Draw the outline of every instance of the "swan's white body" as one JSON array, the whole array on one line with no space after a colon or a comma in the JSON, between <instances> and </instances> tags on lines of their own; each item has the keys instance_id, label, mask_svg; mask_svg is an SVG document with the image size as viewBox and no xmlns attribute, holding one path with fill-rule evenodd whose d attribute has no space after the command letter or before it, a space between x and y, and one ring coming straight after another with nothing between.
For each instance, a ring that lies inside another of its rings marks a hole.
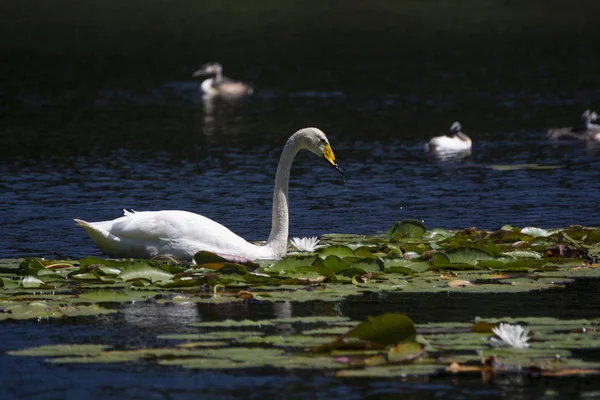
<instances>
[{"instance_id":1,"label":"swan's white body","mask_svg":"<svg viewBox=\"0 0 600 400\"><path fill-rule=\"evenodd\" d=\"M467 135L461 132L462 126L457 121L450 126L449 135L445 135L434 137L428 142L425 145L425 150L435 152L458 152L470 150L472 146L472 141Z\"/></svg>"},{"instance_id":2,"label":"swan's white body","mask_svg":"<svg viewBox=\"0 0 600 400\"><path fill-rule=\"evenodd\" d=\"M290 169L295 155L302 149L306 149L325 158L332 166L341 171L335 162L335 158L325 134L317 128L305 128L297 132L289 138L282 152L276 174L273 201L272 230L266 244L262 246L251 244L222 225L204 216L185 211L173 210L137 212L125 212L124 216L111 221L91 222L74 219L77 224L85 229L92 240L103 252L113 257L152 257L158 254L168 255L176 259L191 259L198 251L205 250L225 256L253 259L277 259L286 255L287 247L289 219L288 212L288 186Z\"/></svg>"},{"instance_id":3,"label":"swan's white body","mask_svg":"<svg viewBox=\"0 0 600 400\"><path fill-rule=\"evenodd\" d=\"M211 97L219 97L233 98L246 96L253 93L253 88L250 86L242 82L232 80L224 76L222 72L222 66L218 63L210 63L203 66L191 75L195 77L208 75L210 77L201 82L200 89L204 96Z\"/></svg>"}]
</instances>

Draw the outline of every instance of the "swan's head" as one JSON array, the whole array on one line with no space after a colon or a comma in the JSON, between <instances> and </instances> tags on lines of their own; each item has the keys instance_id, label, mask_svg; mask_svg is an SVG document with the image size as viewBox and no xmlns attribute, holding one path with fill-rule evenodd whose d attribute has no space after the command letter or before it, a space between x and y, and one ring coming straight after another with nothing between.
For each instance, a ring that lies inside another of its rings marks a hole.
<instances>
[{"instance_id":1,"label":"swan's head","mask_svg":"<svg viewBox=\"0 0 600 400\"><path fill-rule=\"evenodd\" d=\"M336 163L334 154L328 139L325 134L320 129L311 127L300 130L295 134L300 138L303 147L317 155L324 158L329 164L342 174L344 174L343 170Z\"/></svg>"},{"instance_id":2,"label":"swan's head","mask_svg":"<svg viewBox=\"0 0 600 400\"><path fill-rule=\"evenodd\" d=\"M462 126L459 121L455 121L450 127L449 131L451 134L455 134L459 133L462 129Z\"/></svg>"},{"instance_id":3,"label":"swan's head","mask_svg":"<svg viewBox=\"0 0 600 400\"><path fill-rule=\"evenodd\" d=\"M203 76L209 76L214 77L218 76L222 74L222 67L219 63L215 62L213 63L209 63L205 64L198 69L198 70L194 72L192 76L194 77Z\"/></svg>"}]
</instances>

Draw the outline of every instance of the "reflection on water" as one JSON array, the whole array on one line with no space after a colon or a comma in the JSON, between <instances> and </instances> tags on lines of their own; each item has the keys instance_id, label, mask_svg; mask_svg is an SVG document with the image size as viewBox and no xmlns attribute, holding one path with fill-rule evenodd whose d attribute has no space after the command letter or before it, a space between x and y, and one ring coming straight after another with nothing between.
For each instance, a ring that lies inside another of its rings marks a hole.
<instances>
[{"instance_id":1,"label":"reflection on water","mask_svg":"<svg viewBox=\"0 0 600 400\"><path fill-rule=\"evenodd\" d=\"M469 150L455 151L441 151L430 153L430 157L437 160L442 161L459 161L468 157L472 154L470 148Z\"/></svg>"},{"instance_id":2,"label":"reflection on water","mask_svg":"<svg viewBox=\"0 0 600 400\"><path fill-rule=\"evenodd\" d=\"M155 328L159 325L164 325L173 327L184 326L201 321L196 304L191 302L183 302L157 306L157 304L147 303L137 304L135 303L123 305L120 309L124 319L130 325L141 328Z\"/></svg>"}]
</instances>

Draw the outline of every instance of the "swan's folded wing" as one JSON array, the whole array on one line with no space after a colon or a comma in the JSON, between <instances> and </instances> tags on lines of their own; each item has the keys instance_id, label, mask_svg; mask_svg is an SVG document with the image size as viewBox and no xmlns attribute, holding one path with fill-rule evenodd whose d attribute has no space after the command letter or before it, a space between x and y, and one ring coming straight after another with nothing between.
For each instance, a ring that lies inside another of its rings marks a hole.
<instances>
[{"instance_id":1,"label":"swan's folded wing","mask_svg":"<svg viewBox=\"0 0 600 400\"><path fill-rule=\"evenodd\" d=\"M143 212L129 213L122 217L114 220L109 230L111 234L123 238L142 241L149 241L159 239L167 239L180 236L185 233L189 225L184 216L177 212L162 211L160 212Z\"/></svg>"},{"instance_id":2,"label":"swan's folded wing","mask_svg":"<svg viewBox=\"0 0 600 400\"><path fill-rule=\"evenodd\" d=\"M218 246L226 243L233 244L245 243L245 240L234 233L224 226L212 220L201 215L185 211L173 210L153 211L129 213L113 221L110 231L113 235L133 240L148 242L158 240L170 241L183 239L198 243L203 243L209 246Z\"/></svg>"}]
</instances>

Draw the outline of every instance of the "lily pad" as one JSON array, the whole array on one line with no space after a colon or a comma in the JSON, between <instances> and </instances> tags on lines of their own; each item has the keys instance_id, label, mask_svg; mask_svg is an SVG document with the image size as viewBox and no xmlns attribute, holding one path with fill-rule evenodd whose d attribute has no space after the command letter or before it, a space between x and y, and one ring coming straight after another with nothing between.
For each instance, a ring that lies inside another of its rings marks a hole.
<instances>
[{"instance_id":1,"label":"lily pad","mask_svg":"<svg viewBox=\"0 0 600 400\"><path fill-rule=\"evenodd\" d=\"M405 220L401 222L397 222L388 229L385 236L390 241L395 242L401 239L406 238L422 238L426 230L425 226L422 222L415 220Z\"/></svg>"},{"instance_id":2,"label":"lily pad","mask_svg":"<svg viewBox=\"0 0 600 400\"><path fill-rule=\"evenodd\" d=\"M56 345L46 345L11 351L7 352L7 354L15 356L41 356L45 357L68 356L87 356L101 354L109 346L97 344L58 344Z\"/></svg>"},{"instance_id":3,"label":"lily pad","mask_svg":"<svg viewBox=\"0 0 600 400\"><path fill-rule=\"evenodd\" d=\"M319 251L319 256L322 258L326 258L329 256L333 255L337 257L342 259L346 257L351 257L355 256L354 251L347 246L341 245L334 245L326 247Z\"/></svg>"},{"instance_id":4,"label":"lily pad","mask_svg":"<svg viewBox=\"0 0 600 400\"><path fill-rule=\"evenodd\" d=\"M153 283L164 281L167 281L174 276L170 273L158 268L150 266L147 262L137 260L126 266L117 277L125 281L140 279L146 279Z\"/></svg>"}]
</instances>

